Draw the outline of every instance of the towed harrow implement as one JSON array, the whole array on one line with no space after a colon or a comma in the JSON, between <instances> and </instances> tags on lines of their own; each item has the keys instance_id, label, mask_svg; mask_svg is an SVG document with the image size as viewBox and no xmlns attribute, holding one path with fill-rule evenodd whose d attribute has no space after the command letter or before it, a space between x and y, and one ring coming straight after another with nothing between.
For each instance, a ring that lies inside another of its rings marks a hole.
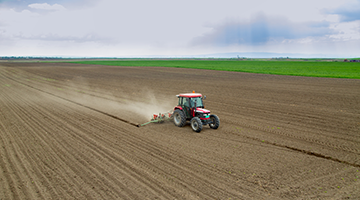
<instances>
[{"instance_id":1,"label":"towed harrow implement","mask_svg":"<svg viewBox=\"0 0 360 200\"><path fill-rule=\"evenodd\" d=\"M158 114L154 113L150 121L143 124L138 125L139 127L147 125L151 123L161 123L167 121L169 121L173 119L173 112L172 110L164 113L160 113Z\"/></svg>"}]
</instances>

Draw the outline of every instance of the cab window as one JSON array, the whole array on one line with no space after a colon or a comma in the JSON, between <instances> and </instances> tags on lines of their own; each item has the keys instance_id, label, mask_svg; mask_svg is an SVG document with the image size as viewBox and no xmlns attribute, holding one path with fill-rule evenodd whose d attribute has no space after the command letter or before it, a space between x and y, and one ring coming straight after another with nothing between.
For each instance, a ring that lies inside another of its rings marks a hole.
<instances>
[{"instance_id":1,"label":"cab window","mask_svg":"<svg viewBox=\"0 0 360 200\"><path fill-rule=\"evenodd\" d=\"M199 107L203 107L202 101L201 97L197 97L195 98L191 98L190 103L191 101L191 107L194 107L195 106L195 102L196 102L196 106Z\"/></svg>"},{"instance_id":2,"label":"cab window","mask_svg":"<svg viewBox=\"0 0 360 200\"><path fill-rule=\"evenodd\" d=\"M183 98L183 104L182 105L189 107L189 98Z\"/></svg>"}]
</instances>

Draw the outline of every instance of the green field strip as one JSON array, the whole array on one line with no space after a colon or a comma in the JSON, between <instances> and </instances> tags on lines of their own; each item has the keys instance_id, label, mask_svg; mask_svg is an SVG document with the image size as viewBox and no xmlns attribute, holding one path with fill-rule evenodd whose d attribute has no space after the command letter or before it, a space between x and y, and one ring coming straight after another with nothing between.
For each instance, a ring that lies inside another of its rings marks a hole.
<instances>
[{"instance_id":1,"label":"green field strip","mask_svg":"<svg viewBox=\"0 0 360 200\"><path fill-rule=\"evenodd\" d=\"M299 76L318 77L339 78L360 79L360 63L344 62L325 62L303 61L238 61L216 60L118 60L112 61L81 61L71 62L71 63L95 65L118 66L156 67L190 68L197 69L242 72L266 74Z\"/></svg>"}]
</instances>

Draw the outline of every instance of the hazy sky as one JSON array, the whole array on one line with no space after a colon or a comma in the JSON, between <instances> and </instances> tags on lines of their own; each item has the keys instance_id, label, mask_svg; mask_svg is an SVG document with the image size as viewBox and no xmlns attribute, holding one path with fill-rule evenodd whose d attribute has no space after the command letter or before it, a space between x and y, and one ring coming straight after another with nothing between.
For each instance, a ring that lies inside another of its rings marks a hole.
<instances>
[{"instance_id":1,"label":"hazy sky","mask_svg":"<svg viewBox=\"0 0 360 200\"><path fill-rule=\"evenodd\" d=\"M133 0L129 1L115 0L0 0L0 56L84 56L88 57L99 56L109 56L113 57L157 55L168 56L196 55L235 52L259 52L317 54L328 56L351 57L360 57L360 0L304 0L300 1L290 0L254 0L250 1L240 0L184 0L180 1L160 0Z\"/></svg>"}]
</instances>

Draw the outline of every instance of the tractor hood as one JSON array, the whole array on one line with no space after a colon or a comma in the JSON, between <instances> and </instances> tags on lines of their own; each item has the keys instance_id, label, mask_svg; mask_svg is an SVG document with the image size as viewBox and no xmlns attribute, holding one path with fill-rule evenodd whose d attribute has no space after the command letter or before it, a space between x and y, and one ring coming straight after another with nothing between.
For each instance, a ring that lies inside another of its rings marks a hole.
<instances>
[{"instance_id":1,"label":"tractor hood","mask_svg":"<svg viewBox=\"0 0 360 200\"><path fill-rule=\"evenodd\" d=\"M197 113L198 112L205 113L210 113L210 111L206 109L200 108L196 108Z\"/></svg>"}]
</instances>

